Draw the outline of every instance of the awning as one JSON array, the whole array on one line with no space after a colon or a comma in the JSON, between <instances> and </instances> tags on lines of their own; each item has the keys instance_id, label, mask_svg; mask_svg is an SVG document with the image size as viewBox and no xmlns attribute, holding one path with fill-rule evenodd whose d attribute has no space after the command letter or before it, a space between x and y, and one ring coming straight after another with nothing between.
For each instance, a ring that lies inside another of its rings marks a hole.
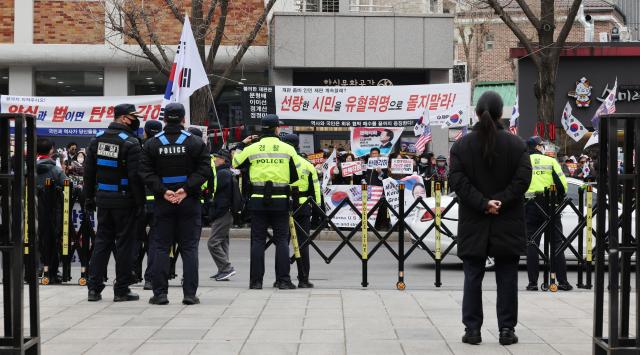
<instances>
[{"instance_id":1,"label":"awning","mask_svg":"<svg viewBox=\"0 0 640 355\"><path fill-rule=\"evenodd\" d=\"M516 87L515 82L511 81L494 81L492 82L481 82L476 85L473 91L473 106L476 105L478 100L483 93L487 91L494 91L498 93L502 98L505 106L512 106L515 104L516 94Z\"/></svg>"}]
</instances>

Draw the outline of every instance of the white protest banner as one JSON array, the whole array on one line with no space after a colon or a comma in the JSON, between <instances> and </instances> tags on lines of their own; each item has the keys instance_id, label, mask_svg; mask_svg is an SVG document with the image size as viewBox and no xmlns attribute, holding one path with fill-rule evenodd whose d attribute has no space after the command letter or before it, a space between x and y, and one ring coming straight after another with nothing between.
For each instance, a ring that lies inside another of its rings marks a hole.
<instances>
[{"instance_id":1,"label":"white protest banner","mask_svg":"<svg viewBox=\"0 0 640 355\"><path fill-rule=\"evenodd\" d=\"M388 157L379 157L377 158L369 158L367 162L367 169L371 170L375 169L379 167L383 169L387 169L388 167Z\"/></svg>"},{"instance_id":2,"label":"white protest banner","mask_svg":"<svg viewBox=\"0 0 640 355\"><path fill-rule=\"evenodd\" d=\"M349 199L360 212L362 209L362 190L360 185L332 185L323 190L326 212L329 216L338 205L345 199ZM344 205L335 215L331 220L338 228L354 228L361 223L361 219L353 210L349 205ZM367 207L369 211L372 209L382 196L383 192L383 187L379 186L368 186L367 195ZM373 214L369 214L369 221L372 225L376 223L377 211Z\"/></svg>"},{"instance_id":3,"label":"white protest banner","mask_svg":"<svg viewBox=\"0 0 640 355\"><path fill-rule=\"evenodd\" d=\"M422 197L426 202L426 189L422 177L416 175L412 175L399 180L391 178L384 179L383 182L385 197L393 209L397 211L399 210L399 193L398 184L402 182L405 186L404 204L405 211L412 206L415 201L418 197ZM428 213L422 204L418 204L405 219L408 222L412 223L411 227L415 230L414 225L432 217L430 213ZM391 212L391 223L392 225L396 223L398 218Z\"/></svg>"},{"instance_id":4,"label":"white protest banner","mask_svg":"<svg viewBox=\"0 0 640 355\"><path fill-rule=\"evenodd\" d=\"M391 162L391 173L396 174L412 174L414 171L414 161L411 159L392 159Z\"/></svg>"},{"instance_id":5,"label":"white protest banner","mask_svg":"<svg viewBox=\"0 0 640 355\"><path fill-rule=\"evenodd\" d=\"M432 117L442 116L442 124L452 116L459 115L461 123L454 122L455 118L449 121L454 125L469 124L468 120L471 101L471 87L469 83L452 83L448 84L381 86L258 86L247 85L243 86L242 99L243 110L250 122L256 123L267 114L276 113L285 124L324 127L412 127L425 110L430 111Z\"/></svg>"},{"instance_id":6,"label":"white protest banner","mask_svg":"<svg viewBox=\"0 0 640 355\"><path fill-rule=\"evenodd\" d=\"M342 175L344 177L352 176L352 175L361 173L363 170L363 166L362 161L354 161L352 162L347 162L341 163Z\"/></svg>"},{"instance_id":7,"label":"white protest banner","mask_svg":"<svg viewBox=\"0 0 640 355\"><path fill-rule=\"evenodd\" d=\"M325 189L328 185L331 179L331 175L333 174L333 169L337 167L337 159L336 150L334 149L332 153L323 164L322 167L322 175L323 173L322 186L321 184L322 189Z\"/></svg>"},{"instance_id":8,"label":"white protest banner","mask_svg":"<svg viewBox=\"0 0 640 355\"><path fill-rule=\"evenodd\" d=\"M350 138L351 150L356 157L361 157L370 154L371 148L376 148L380 149L380 154L383 156L389 155L394 146L399 139L404 129L403 127L395 127L391 128L383 127L378 128L362 127L352 127Z\"/></svg>"},{"instance_id":9,"label":"white protest banner","mask_svg":"<svg viewBox=\"0 0 640 355\"><path fill-rule=\"evenodd\" d=\"M23 113L36 115L37 120L36 124L39 135L48 136L91 136L102 130L107 128L114 118L114 106L124 103L134 104L142 116L141 130L146 120L157 120L160 115L162 95L136 96L54 97L43 97L0 95L0 113Z\"/></svg>"}]
</instances>

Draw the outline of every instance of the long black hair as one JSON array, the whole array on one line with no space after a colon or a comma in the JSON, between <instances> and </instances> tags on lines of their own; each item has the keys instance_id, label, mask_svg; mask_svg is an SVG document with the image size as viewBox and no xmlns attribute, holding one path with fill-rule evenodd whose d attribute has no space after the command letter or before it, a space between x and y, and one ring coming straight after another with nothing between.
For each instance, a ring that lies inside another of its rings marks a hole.
<instances>
[{"instance_id":1,"label":"long black hair","mask_svg":"<svg viewBox=\"0 0 640 355\"><path fill-rule=\"evenodd\" d=\"M503 110L503 102L501 96L497 93L493 91L487 91L482 94L478 101L475 109L479 122L474 129L474 131L478 132L482 142L482 150L483 158L487 160L491 165L494 155L494 150L498 126L502 127L499 120L501 119Z\"/></svg>"}]
</instances>

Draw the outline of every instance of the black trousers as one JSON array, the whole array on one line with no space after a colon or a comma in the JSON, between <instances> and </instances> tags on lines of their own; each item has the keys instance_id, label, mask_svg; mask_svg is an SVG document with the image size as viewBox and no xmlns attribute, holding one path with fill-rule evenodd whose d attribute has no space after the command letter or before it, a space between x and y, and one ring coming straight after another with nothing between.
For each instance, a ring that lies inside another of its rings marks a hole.
<instances>
[{"instance_id":1,"label":"black trousers","mask_svg":"<svg viewBox=\"0 0 640 355\"><path fill-rule=\"evenodd\" d=\"M301 246L307 241L310 230L311 218L311 209L309 205L305 205L300 208L295 216L296 226L296 232L299 246ZM298 268L298 281L308 281L310 268L309 247L308 245L304 247L300 247L301 264L302 268Z\"/></svg>"},{"instance_id":2,"label":"black trousers","mask_svg":"<svg viewBox=\"0 0 640 355\"><path fill-rule=\"evenodd\" d=\"M114 295L123 295L129 293L129 286L132 282L132 272L134 264L134 249L136 241L136 220L135 209L98 208L98 227L92 256L89 265L89 273L88 286L89 290L94 290L100 293L105 288L104 281L108 262L115 242L116 278L114 284Z\"/></svg>"},{"instance_id":3,"label":"black trousers","mask_svg":"<svg viewBox=\"0 0 640 355\"><path fill-rule=\"evenodd\" d=\"M536 237L534 241L535 245L531 244L531 237L540 227L546 220L544 215L535 203L532 201L525 204L525 213L528 243L527 250L527 267L529 284L538 284L539 270L539 260L538 247L544 233ZM557 279L560 284L567 284L567 270L564 252L560 252L553 260L553 270L556 274ZM550 250L552 254L561 247L563 241L557 229L562 230L561 216L557 216L554 221L555 228L551 227L551 246Z\"/></svg>"},{"instance_id":4,"label":"black trousers","mask_svg":"<svg viewBox=\"0 0 640 355\"><path fill-rule=\"evenodd\" d=\"M289 213L285 210L279 211L253 211L251 219L251 247L250 270L250 282L262 282L265 270L264 261L266 242L268 237L267 230L270 226L273 230L273 238L276 249L275 262L276 281L290 281L289 242Z\"/></svg>"},{"instance_id":5,"label":"black trousers","mask_svg":"<svg viewBox=\"0 0 640 355\"><path fill-rule=\"evenodd\" d=\"M499 328L515 328L517 323L518 309L518 267L519 257L515 256L511 258L495 258L495 270L497 289L497 297L496 308ZM464 275L464 289L462 310L463 316L463 323L467 329L481 329L483 322L482 289L482 283L485 273L485 259L481 258L465 258L463 261Z\"/></svg>"},{"instance_id":6,"label":"black trousers","mask_svg":"<svg viewBox=\"0 0 640 355\"><path fill-rule=\"evenodd\" d=\"M147 263L143 278L146 281L151 282L153 259L155 253L151 247L151 240L154 232L153 219L154 218L152 204L147 204L147 210L140 233L144 234L138 242L136 260L135 270L137 277L142 277L142 265L146 254L147 259ZM147 226L149 227L149 232L145 231Z\"/></svg>"},{"instance_id":7,"label":"black trousers","mask_svg":"<svg viewBox=\"0 0 640 355\"><path fill-rule=\"evenodd\" d=\"M170 264L169 259L169 250L175 240L179 244L182 256L184 277L183 286L183 296L195 296L198 288L198 249L201 227L201 206L197 197L187 197L180 204L176 205L163 200L155 201L154 218L154 232L150 240L150 250L156 253L152 260L152 283L154 295L167 294Z\"/></svg>"}]
</instances>

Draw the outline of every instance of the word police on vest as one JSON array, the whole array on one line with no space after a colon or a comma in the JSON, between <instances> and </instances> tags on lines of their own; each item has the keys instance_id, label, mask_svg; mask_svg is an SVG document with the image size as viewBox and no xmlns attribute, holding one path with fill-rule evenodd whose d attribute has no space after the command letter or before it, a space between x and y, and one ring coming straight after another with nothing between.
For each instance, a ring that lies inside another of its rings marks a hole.
<instances>
[{"instance_id":1,"label":"word police on vest","mask_svg":"<svg viewBox=\"0 0 640 355\"><path fill-rule=\"evenodd\" d=\"M99 142L98 145L97 155L106 157L111 158L118 158L119 149L119 145L115 144L107 143L103 142Z\"/></svg>"},{"instance_id":2,"label":"word police on vest","mask_svg":"<svg viewBox=\"0 0 640 355\"><path fill-rule=\"evenodd\" d=\"M186 146L162 146L164 147L159 147L159 155L164 155L168 156L173 155L182 155L186 154Z\"/></svg>"}]
</instances>

